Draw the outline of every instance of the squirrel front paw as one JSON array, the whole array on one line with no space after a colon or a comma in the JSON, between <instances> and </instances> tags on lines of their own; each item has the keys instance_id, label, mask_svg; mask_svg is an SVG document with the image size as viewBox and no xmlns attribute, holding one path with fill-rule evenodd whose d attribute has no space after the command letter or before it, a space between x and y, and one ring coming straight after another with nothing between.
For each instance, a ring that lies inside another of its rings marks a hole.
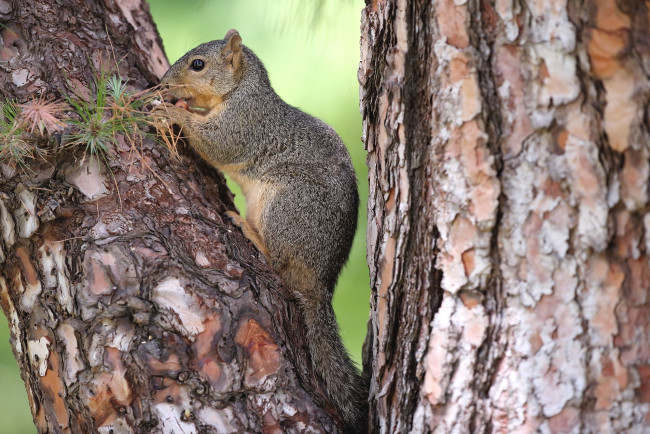
<instances>
[{"instance_id":1,"label":"squirrel front paw","mask_svg":"<svg viewBox=\"0 0 650 434\"><path fill-rule=\"evenodd\" d=\"M245 220L241 215L234 211L226 211L226 215L227 219L240 228L242 227L242 222L245 222Z\"/></svg>"},{"instance_id":2,"label":"squirrel front paw","mask_svg":"<svg viewBox=\"0 0 650 434\"><path fill-rule=\"evenodd\" d=\"M226 214L227 218L231 220L233 224L239 227L246 238L248 238L263 255L267 258L269 257L268 250L259 233L257 229L252 226L249 222L236 212L232 211L227 211Z\"/></svg>"},{"instance_id":3,"label":"squirrel front paw","mask_svg":"<svg viewBox=\"0 0 650 434\"><path fill-rule=\"evenodd\" d=\"M168 103L159 104L155 106L150 112L160 115L169 119L176 123L182 124L181 126L189 120L191 113L187 109L187 103L183 102L185 106L179 105L180 101L173 105Z\"/></svg>"}]
</instances>

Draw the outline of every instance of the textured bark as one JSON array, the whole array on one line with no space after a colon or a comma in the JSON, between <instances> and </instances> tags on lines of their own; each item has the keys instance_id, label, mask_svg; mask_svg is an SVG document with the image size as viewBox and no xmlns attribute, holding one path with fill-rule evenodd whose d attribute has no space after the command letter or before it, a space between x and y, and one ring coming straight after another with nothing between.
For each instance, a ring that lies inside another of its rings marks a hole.
<instances>
[{"instance_id":1,"label":"textured bark","mask_svg":"<svg viewBox=\"0 0 650 434\"><path fill-rule=\"evenodd\" d=\"M146 142L136 158L126 140L121 140L107 166L84 156L82 150L68 150L47 159L34 161L29 173L21 174L2 164L0 206L0 301L11 327L11 341L25 385L38 432L181 432L336 431L337 418L322 393L307 356L300 313L284 297L286 291L260 255L223 214L234 206L221 176L186 151L180 162L169 157L167 149ZM120 73L136 91L155 84L168 66L144 0L118 0L90 1L0 0L1 35L0 72L3 97L26 102L34 93L53 94L92 87L93 73L118 58Z\"/></svg>"},{"instance_id":2,"label":"textured bark","mask_svg":"<svg viewBox=\"0 0 650 434\"><path fill-rule=\"evenodd\" d=\"M366 345L365 366L372 371L370 422L376 432L643 432L650 430L650 211L648 200L650 165L648 120L650 54L647 1L507 0L430 1L369 0L362 14L361 105L369 166L368 251L372 291L371 333Z\"/></svg>"}]
</instances>

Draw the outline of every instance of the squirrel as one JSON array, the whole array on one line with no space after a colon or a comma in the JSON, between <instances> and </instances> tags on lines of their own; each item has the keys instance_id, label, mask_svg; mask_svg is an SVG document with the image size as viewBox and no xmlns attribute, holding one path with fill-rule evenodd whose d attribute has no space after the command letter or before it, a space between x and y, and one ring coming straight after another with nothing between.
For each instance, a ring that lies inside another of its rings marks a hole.
<instances>
[{"instance_id":1,"label":"squirrel","mask_svg":"<svg viewBox=\"0 0 650 434\"><path fill-rule=\"evenodd\" d=\"M327 396L334 404L350 432L364 431L367 423L367 383L357 370L341 340L331 301L338 276L348 258L356 228L359 201L355 173L348 151L339 136L329 125L284 102L273 90L263 63L243 42L238 32L232 29L222 39L202 44L187 53L171 66L160 83L167 87L172 104L160 106L182 130L189 143L206 162L228 175L241 187L247 206L246 219L231 211L230 216L265 257L291 290L302 312L306 327L306 337L313 367L324 383Z\"/></svg>"}]
</instances>

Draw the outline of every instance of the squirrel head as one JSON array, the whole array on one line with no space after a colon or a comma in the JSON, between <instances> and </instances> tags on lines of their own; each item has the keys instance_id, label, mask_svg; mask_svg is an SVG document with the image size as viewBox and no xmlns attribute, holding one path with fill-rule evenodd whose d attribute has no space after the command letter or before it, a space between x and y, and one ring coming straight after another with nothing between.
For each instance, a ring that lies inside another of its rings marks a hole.
<instances>
[{"instance_id":1,"label":"squirrel head","mask_svg":"<svg viewBox=\"0 0 650 434\"><path fill-rule=\"evenodd\" d=\"M217 40L202 44L187 53L171 66L162 79L160 83L169 87L169 96L173 99L186 101L190 110L202 114L207 114L221 103L239 85L247 66L243 51L242 40L237 30L231 29L226 34L223 40Z\"/></svg>"}]
</instances>

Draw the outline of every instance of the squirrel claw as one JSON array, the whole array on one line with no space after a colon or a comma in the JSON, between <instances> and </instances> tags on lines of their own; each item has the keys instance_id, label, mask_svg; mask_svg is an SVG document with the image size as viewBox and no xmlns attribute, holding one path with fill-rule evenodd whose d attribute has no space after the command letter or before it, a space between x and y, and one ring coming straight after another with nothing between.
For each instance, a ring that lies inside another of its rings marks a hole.
<instances>
[{"instance_id":1,"label":"squirrel claw","mask_svg":"<svg viewBox=\"0 0 650 434\"><path fill-rule=\"evenodd\" d=\"M160 114L174 119L181 118L185 117L189 113L187 109L177 105L168 103L165 102L154 106L150 111L151 113Z\"/></svg>"},{"instance_id":2,"label":"squirrel claw","mask_svg":"<svg viewBox=\"0 0 650 434\"><path fill-rule=\"evenodd\" d=\"M240 220L244 220L242 216L241 215L234 211L226 211L225 215L227 219L237 226L241 228Z\"/></svg>"}]
</instances>

